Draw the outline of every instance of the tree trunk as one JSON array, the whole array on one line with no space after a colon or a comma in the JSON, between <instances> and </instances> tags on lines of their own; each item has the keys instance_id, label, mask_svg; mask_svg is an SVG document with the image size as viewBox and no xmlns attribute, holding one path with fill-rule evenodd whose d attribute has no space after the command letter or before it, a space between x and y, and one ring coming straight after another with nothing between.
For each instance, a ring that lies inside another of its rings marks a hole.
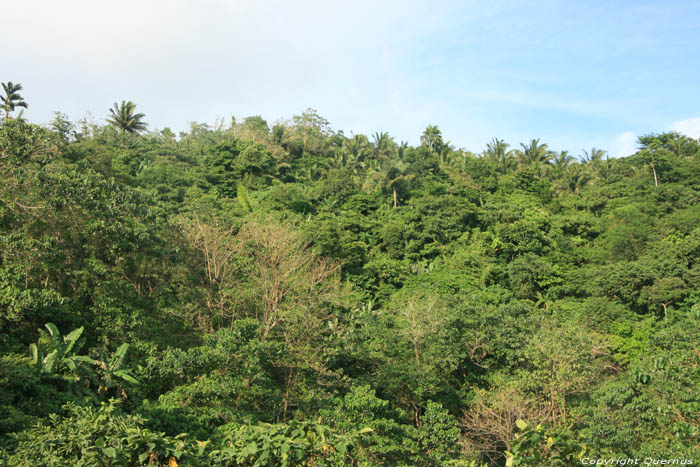
<instances>
[{"instance_id":1,"label":"tree trunk","mask_svg":"<svg viewBox=\"0 0 700 467\"><path fill-rule=\"evenodd\" d=\"M397 206L397 192L396 185L392 185L393 193L393 207L396 208Z\"/></svg>"},{"instance_id":2,"label":"tree trunk","mask_svg":"<svg viewBox=\"0 0 700 467\"><path fill-rule=\"evenodd\" d=\"M658 187L658 180L657 175L653 161L652 161L651 165L653 172L655 182L655 186Z\"/></svg>"},{"instance_id":3,"label":"tree trunk","mask_svg":"<svg viewBox=\"0 0 700 467\"><path fill-rule=\"evenodd\" d=\"M419 351L418 346L418 342L414 340L413 343L414 352L416 363L417 368L421 369L420 368L421 364L420 363Z\"/></svg>"},{"instance_id":4,"label":"tree trunk","mask_svg":"<svg viewBox=\"0 0 700 467\"><path fill-rule=\"evenodd\" d=\"M283 423L286 423L287 419L287 413L289 402L290 394L290 390L294 373L294 369L290 369L286 383L286 388L284 397L283 402Z\"/></svg>"}]
</instances>

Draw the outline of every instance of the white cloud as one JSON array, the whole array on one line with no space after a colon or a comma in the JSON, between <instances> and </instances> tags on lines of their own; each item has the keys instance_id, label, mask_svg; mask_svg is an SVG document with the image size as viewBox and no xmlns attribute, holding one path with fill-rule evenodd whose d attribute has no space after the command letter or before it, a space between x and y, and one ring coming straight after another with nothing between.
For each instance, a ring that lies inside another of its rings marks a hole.
<instances>
[{"instance_id":1,"label":"white cloud","mask_svg":"<svg viewBox=\"0 0 700 467\"><path fill-rule=\"evenodd\" d=\"M635 132L627 131L616 135L609 144L609 154L613 157L624 157L635 153L638 148L637 142L638 136ZM672 123L669 131L675 131L693 138L700 138L700 117L696 118L690 118Z\"/></svg>"},{"instance_id":2,"label":"white cloud","mask_svg":"<svg viewBox=\"0 0 700 467\"><path fill-rule=\"evenodd\" d=\"M691 118L675 122L671 125L673 130L685 135L689 136L693 138L700 138L700 117L696 118Z\"/></svg>"},{"instance_id":3,"label":"white cloud","mask_svg":"<svg viewBox=\"0 0 700 467\"><path fill-rule=\"evenodd\" d=\"M609 154L613 157L624 157L633 154L637 151L637 135L633 132L624 132L615 136L609 146L610 147Z\"/></svg>"},{"instance_id":4,"label":"white cloud","mask_svg":"<svg viewBox=\"0 0 700 467\"><path fill-rule=\"evenodd\" d=\"M420 115L425 112L426 102L415 103L414 75L401 71L417 44L444 28L448 13L424 0L358 0L350 4L313 0L286 1L282 0L121 0L117 2L86 0L24 0L22 7L13 12L13 20L0 30L1 79L22 82L30 107L26 117L37 122L50 121L53 109L78 119L88 110L101 118L113 102L123 99L134 100L152 128L185 129L187 121L208 121L216 115L262 115L268 119L285 118L313 106L336 127L351 131L380 129L400 133L399 118L407 114L405 102L412 102ZM405 95L398 110L386 102L385 97L397 91Z\"/></svg>"}]
</instances>

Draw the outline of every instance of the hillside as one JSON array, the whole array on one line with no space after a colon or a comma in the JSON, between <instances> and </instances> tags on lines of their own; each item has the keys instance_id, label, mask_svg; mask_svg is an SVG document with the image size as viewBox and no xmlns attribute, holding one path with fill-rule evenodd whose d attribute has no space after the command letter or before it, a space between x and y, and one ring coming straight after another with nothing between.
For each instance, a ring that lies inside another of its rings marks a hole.
<instances>
[{"instance_id":1,"label":"hillside","mask_svg":"<svg viewBox=\"0 0 700 467\"><path fill-rule=\"evenodd\" d=\"M347 136L312 110L272 126L258 116L216 126L193 124L185 134L128 127L135 108L114 107L111 125L72 122L60 114L51 125L41 126L7 116L0 127L0 465L310 465L465 466L508 465L578 465L580 458L700 459L700 261L700 143L674 132L640 137L638 153L617 160L594 148L578 159L565 152L554 153L539 139L511 146L495 138L481 155L452 147L436 126L429 125L416 147L394 141L387 133Z\"/></svg>"}]
</instances>

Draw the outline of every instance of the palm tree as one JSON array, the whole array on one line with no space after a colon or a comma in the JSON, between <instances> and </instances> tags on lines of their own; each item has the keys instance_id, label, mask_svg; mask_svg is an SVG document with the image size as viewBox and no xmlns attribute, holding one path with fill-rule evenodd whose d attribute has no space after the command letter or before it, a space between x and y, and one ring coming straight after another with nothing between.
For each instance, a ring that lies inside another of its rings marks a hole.
<instances>
[{"instance_id":1,"label":"palm tree","mask_svg":"<svg viewBox=\"0 0 700 467\"><path fill-rule=\"evenodd\" d=\"M549 164L553 157L552 153L549 150L547 144L544 143L540 144L538 139L532 139L529 145L525 145L524 143L520 143L522 150L516 150L514 151L521 163L534 167L540 166L544 164Z\"/></svg>"},{"instance_id":2,"label":"palm tree","mask_svg":"<svg viewBox=\"0 0 700 467\"><path fill-rule=\"evenodd\" d=\"M122 101L120 105L114 102L114 107L110 109L111 118L106 119L108 123L112 124L118 128L123 132L134 133L145 130L148 125L141 120L146 116L142 113L134 113L136 105L130 101Z\"/></svg>"},{"instance_id":3,"label":"palm tree","mask_svg":"<svg viewBox=\"0 0 700 467\"><path fill-rule=\"evenodd\" d=\"M553 178L561 178L562 175L565 169L571 165L575 160L574 156L569 155L568 151L564 150L557 153L553 153L552 166L550 171Z\"/></svg>"},{"instance_id":4,"label":"palm tree","mask_svg":"<svg viewBox=\"0 0 700 467\"><path fill-rule=\"evenodd\" d=\"M375 132L373 135L373 142L375 149L376 154L379 159L389 160L392 159L396 151L397 146L393 138L389 136L388 132Z\"/></svg>"},{"instance_id":5,"label":"palm tree","mask_svg":"<svg viewBox=\"0 0 700 467\"><path fill-rule=\"evenodd\" d=\"M359 134L347 139L343 143L343 150L353 157L355 159L360 162L366 159L371 153L371 146L367 137L363 134Z\"/></svg>"},{"instance_id":6,"label":"palm tree","mask_svg":"<svg viewBox=\"0 0 700 467\"><path fill-rule=\"evenodd\" d=\"M281 146L285 142L287 134L286 127L281 124L277 124L272 127L271 133L271 137L273 142Z\"/></svg>"},{"instance_id":7,"label":"palm tree","mask_svg":"<svg viewBox=\"0 0 700 467\"><path fill-rule=\"evenodd\" d=\"M404 155L406 151L407 151L409 147L408 142L402 140L398 147L398 159L403 160Z\"/></svg>"},{"instance_id":8,"label":"palm tree","mask_svg":"<svg viewBox=\"0 0 700 467\"><path fill-rule=\"evenodd\" d=\"M455 147L451 144L450 140L445 143L443 143L442 147L438 154L438 161L441 167L445 167L449 166L453 164L459 160L456 157Z\"/></svg>"},{"instance_id":9,"label":"palm tree","mask_svg":"<svg viewBox=\"0 0 700 467\"><path fill-rule=\"evenodd\" d=\"M573 194L577 194L581 192L583 188L591 182L592 178L590 174L583 166L577 164L568 167L564 172L563 176L558 185L558 190L560 193L567 192Z\"/></svg>"},{"instance_id":10,"label":"palm tree","mask_svg":"<svg viewBox=\"0 0 700 467\"><path fill-rule=\"evenodd\" d=\"M555 166L565 168L569 166L575 159L573 156L569 155L568 151L564 150L554 154L552 161Z\"/></svg>"},{"instance_id":11,"label":"palm tree","mask_svg":"<svg viewBox=\"0 0 700 467\"><path fill-rule=\"evenodd\" d=\"M665 146L679 158L692 156L698 152L698 144L693 139L675 132L674 132L670 134L669 133Z\"/></svg>"},{"instance_id":12,"label":"palm tree","mask_svg":"<svg viewBox=\"0 0 700 467\"><path fill-rule=\"evenodd\" d=\"M508 151L509 144L508 144L503 140L494 137L491 142L487 144L487 148L484 152L483 155L490 160L498 164L503 172L506 173L510 168L514 168L515 162L512 151Z\"/></svg>"},{"instance_id":13,"label":"palm tree","mask_svg":"<svg viewBox=\"0 0 700 467\"><path fill-rule=\"evenodd\" d=\"M403 161L393 160L387 167L374 169L368 176L363 188L370 190L376 187L385 188L391 188L393 196L393 207L396 208L398 203L398 196L397 185L403 182L407 182L416 176L409 173L410 169L409 165Z\"/></svg>"},{"instance_id":14,"label":"palm tree","mask_svg":"<svg viewBox=\"0 0 700 467\"><path fill-rule=\"evenodd\" d=\"M602 161L604 156L608 153L606 151L593 147L590 152L583 150L584 155L581 158L582 162L588 164L596 164Z\"/></svg>"},{"instance_id":15,"label":"palm tree","mask_svg":"<svg viewBox=\"0 0 700 467\"><path fill-rule=\"evenodd\" d=\"M19 83L12 83L11 81L6 83L2 83L2 86L5 93L5 96L0 97L3 103L2 107L5 112L5 119L10 119L9 114L14 111L16 107L28 108L28 104L24 100L19 93L22 89L22 85Z\"/></svg>"},{"instance_id":16,"label":"palm tree","mask_svg":"<svg viewBox=\"0 0 700 467\"><path fill-rule=\"evenodd\" d=\"M426 129L420 139L422 145L426 146L432 152L441 152L441 148L443 144L442 134L438 127L434 125L429 125Z\"/></svg>"}]
</instances>

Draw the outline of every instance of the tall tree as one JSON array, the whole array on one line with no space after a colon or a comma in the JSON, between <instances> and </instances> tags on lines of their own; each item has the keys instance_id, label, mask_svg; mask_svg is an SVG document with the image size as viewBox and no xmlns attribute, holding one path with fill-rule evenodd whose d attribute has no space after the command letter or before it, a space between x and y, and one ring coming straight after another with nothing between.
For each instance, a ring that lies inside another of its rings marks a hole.
<instances>
[{"instance_id":1,"label":"tall tree","mask_svg":"<svg viewBox=\"0 0 700 467\"><path fill-rule=\"evenodd\" d=\"M540 143L538 139L532 139L528 145L520 142L521 150L514 150L518 158L523 165L527 165L534 167L545 164L549 164L553 157L552 153L549 149L546 143Z\"/></svg>"},{"instance_id":2,"label":"tall tree","mask_svg":"<svg viewBox=\"0 0 700 467\"><path fill-rule=\"evenodd\" d=\"M509 144L502 139L494 138L487 144L487 148L483 154L485 157L498 164L500 168L504 173L506 172L515 165L515 161L512 152L508 150Z\"/></svg>"},{"instance_id":3,"label":"tall tree","mask_svg":"<svg viewBox=\"0 0 700 467\"><path fill-rule=\"evenodd\" d=\"M566 168L570 166L575 160L575 158L567 153L569 152L565 150L553 153L552 166L549 173L556 179L561 178Z\"/></svg>"},{"instance_id":4,"label":"tall tree","mask_svg":"<svg viewBox=\"0 0 700 467\"><path fill-rule=\"evenodd\" d=\"M396 144L392 136L391 138L387 132L377 132L373 134L373 142L375 149L376 154L379 159L389 160L392 159L396 152Z\"/></svg>"},{"instance_id":5,"label":"tall tree","mask_svg":"<svg viewBox=\"0 0 700 467\"><path fill-rule=\"evenodd\" d=\"M688 157L697 154L700 150L700 146L697 141L687 136L674 132L655 134L644 135L639 138L639 143L642 149L648 148L653 149L664 149L669 151L678 158Z\"/></svg>"},{"instance_id":6,"label":"tall tree","mask_svg":"<svg viewBox=\"0 0 700 467\"><path fill-rule=\"evenodd\" d=\"M436 125L429 125L426 129L420 139L422 145L426 146L432 152L440 152L443 144L442 133Z\"/></svg>"},{"instance_id":7,"label":"tall tree","mask_svg":"<svg viewBox=\"0 0 700 467\"><path fill-rule=\"evenodd\" d=\"M584 187L592 181L592 177L589 171L586 170L585 167L579 164L575 164L570 166L563 170L557 186L557 191L560 193L566 193L577 194L581 192Z\"/></svg>"},{"instance_id":8,"label":"tall tree","mask_svg":"<svg viewBox=\"0 0 700 467\"><path fill-rule=\"evenodd\" d=\"M353 157L357 161L361 162L367 158L371 153L371 146L367 137L361 133L345 140L343 144L343 150Z\"/></svg>"},{"instance_id":9,"label":"tall tree","mask_svg":"<svg viewBox=\"0 0 700 467\"><path fill-rule=\"evenodd\" d=\"M28 104L24 100L19 93L22 89L22 85L19 83L14 83L10 81L6 83L2 83L2 85L5 95L0 97L2 101L6 119L10 118L9 114L14 111L16 107L28 108Z\"/></svg>"},{"instance_id":10,"label":"tall tree","mask_svg":"<svg viewBox=\"0 0 700 467\"><path fill-rule=\"evenodd\" d=\"M403 161L393 160L385 167L375 170L369 174L364 186L369 189L376 187L389 188L392 190L393 202L393 207L396 208L398 204L398 185L413 179L415 175L410 173L410 166Z\"/></svg>"},{"instance_id":11,"label":"tall tree","mask_svg":"<svg viewBox=\"0 0 700 467\"><path fill-rule=\"evenodd\" d=\"M122 101L120 105L114 102L114 107L110 109L111 118L106 119L108 123L112 124L118 128L123 132L134 133L145 130L147 126L147 124L141 120L146 116L142 113L135 113L135 109L136 105L131 101Z\"/></svg>"},{"instance_id":12,"label":"tall tree","mask_svg":"<svg viewBox=\"0 0 700 467\"><path fill-rule=\"evenodd\" d=\"M595 164L601 162L603 158L608 152L594 147L589 151L583 150L584 155L581 158L582 162L588 164Z\"/></svg>"}]
</instances>

